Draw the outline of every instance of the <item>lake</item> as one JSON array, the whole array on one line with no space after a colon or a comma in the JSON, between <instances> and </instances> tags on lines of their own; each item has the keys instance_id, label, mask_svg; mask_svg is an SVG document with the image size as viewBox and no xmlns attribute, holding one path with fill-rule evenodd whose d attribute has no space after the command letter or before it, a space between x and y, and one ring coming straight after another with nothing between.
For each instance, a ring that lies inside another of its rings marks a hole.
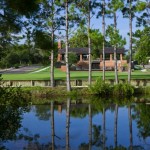
<instances>
[{"instance_id":1,"label":"lake","mask_svg":"<svg viewBox=\"0 0 150 150\"><path fill-rule=\"evenodd\" d=\"M131 102L111 103L107 100L96 99L91 101L71 100L68 97L64 102L58 101L50 101L50 103L45 105L30 105L24 108L24 107L15 108L10 106L1 106L0 111L0 149L19 150L24 150L22 149L31 150L70 150L85 150L89 149L94 150L100 150L104 149L111 150L116 149L120 150L120 149L124 150L128 149L133 150L150 150L150 103L135 103Z\"/></svg>"}]
</instances>

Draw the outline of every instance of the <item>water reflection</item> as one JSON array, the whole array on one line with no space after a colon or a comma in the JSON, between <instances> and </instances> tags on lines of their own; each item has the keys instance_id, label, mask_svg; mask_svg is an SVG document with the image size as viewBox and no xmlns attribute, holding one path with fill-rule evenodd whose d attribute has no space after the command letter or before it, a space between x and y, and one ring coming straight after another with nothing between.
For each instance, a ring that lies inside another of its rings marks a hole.
<instances>
[{"instance_id":1,"label":"water reflection","mask_svg":"<svg viewBox=\"0 0 150 150\"><path fill-rule=\"evenodd\" d=\"M70 140L69 137L70 139L69 135L70 131L69 133L70 127L70 98L67 99L66 113L66 150L69 150L70 148Z\"/></svg>"},{"instance_id":2,"label":"water reflection","mask_svg":"<svg viewBox=\"0 0 150 150\"><path fill-rule=\"evenodd\" d=\"M54 138L55 134L55 129L54 116L54 103L55 102L51 101L51 131L52 145L52 150L56 149L55 148L55 142Z\"/></svg>"},{"instance_id":3,"label":"water reflection","mask_svg":"<svg viewBox=\"0 0 150 150\"><path fill-rule=\"evenodd\" d=\"M70 150L77 150L75 149L83 150L108 149L106 150L121 149L131 149L129 150L139 149L139 150L143 149L147 150L150 149L150 106L143 103L131 103L128 101L124 102L120 102L113 104L108 101L110 100L94 99L88 102L82 101L74 101L69 98L64 102L51 101L49 105L42 105L32 106L28 109L24 110L20 108L14 109L3 106L0 110L0 148L6 149L34 149L55 150L59 149Z\"/></svg>"}]
</instances>

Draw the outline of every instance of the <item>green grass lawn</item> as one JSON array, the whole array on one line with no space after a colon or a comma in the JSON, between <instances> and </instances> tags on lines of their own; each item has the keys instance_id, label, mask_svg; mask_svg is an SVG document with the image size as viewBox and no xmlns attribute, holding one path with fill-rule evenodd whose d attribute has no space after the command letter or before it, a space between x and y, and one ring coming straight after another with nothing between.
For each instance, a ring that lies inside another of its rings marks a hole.
<instances>
[{"instance_id":1,"label":"green grass lawn","mask_svg":"<svg viewBox=\"0 0 150 150\"><path fill-rule=\"evenodd\" d=\"M40 72L32 73L16 74L3 74L2 77L5 80L50 80L50 70L49 68L45 70ZM144 72L139 71L141 70L137 70L133 72L132 73L131 78L134 79L150 79L150 71ZM71 79L88 79L88 71L71 71L70 73ZM55 79L66 79L66 73L61 71L60 69L55 69ZM97 79L95 78L101 77L102 79L102 71L92 71L92 79ZM114 71L106 71L106 79L114 79ZM128 75L128 73L126 72L118 72L119 78L120 79L127 79Z\"/></svg>"}]
</instances>

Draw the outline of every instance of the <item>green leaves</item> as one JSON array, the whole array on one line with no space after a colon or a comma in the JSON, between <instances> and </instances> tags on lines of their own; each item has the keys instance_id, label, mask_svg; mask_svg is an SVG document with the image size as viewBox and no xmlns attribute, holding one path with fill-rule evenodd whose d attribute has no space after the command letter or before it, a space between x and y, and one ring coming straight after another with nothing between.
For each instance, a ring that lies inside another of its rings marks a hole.
<instances>
[{"instance_id":1,"label":"green leaves","mask_svg":"<svg viewBox=\"0 0 150 150\"><path fill-rule=\"evenodd\" d=\"M49 33L47 33L40 31L37 30L34 35L35 46L38 48L45 50L49 50L51 47L51 37L47 34Z\"/></svg>"},{"instance_id":2,"label":"green leaves","mask_svg":"<svg viewBox=\"0 0 150 150\"><path fill-rule=\"evenodd\" d=\"M138 1L137 6L136 4L136 9L138 12L143 11L146 7L146 2Z\"/></svg>"},{"instance_id":3,"label":"green leaves","mask_svg":"<svg viewBox=\"0 0 150 150\"><path fill-rule=\"evenodd\" d=\"M22 14L20 15L25 15L29 17L29 13L30 14L38 10L39 8L39 2L40 4L41 0L16 0L14 1L10 0L6 0L7 5L11 8L18 13Z\"/></svg>"},{"instance_id":4,"label":"green leaves","mask_svg":"<svg viewBox=\"0 0 150 150\"><path fill-rule=\"evenodd\" d=\"M110 0L112 1L108 4L108 8L109 7L111 12L115 12L120 9L121 10L124 6L124 1L122 0Z\"/></svg>"},{"instance_id":5,"label":"green leaves","mask_svg":"<svg viewBox=\"0 0 150 150\"><path fill-rule=\"evenodd\" d=\"M139 63L146 64L148 60L147 59L148 56L150 56L150 37L149 39L150 35L150 27L145 27L142 32L138 31L134 34L138 36L136 37L139 39L137 39L135 44L136 44L135 46L137 50L136 54L135 55L135 59L138 60Z\"/></svg>"},{"instance_id":6,"label":"green leaves","mask_svg":"<svg viewBox=\"0 0 150 150\"><path fill-rule=\"evenodd\" d=\"M110 40L110 44L113 46L119 47L123 47L126 43L126 40L121 37L123 36L119 35L119 30L113 30L115 29L111 26L108 26L107 30L106 31L106 35L109 39Z\"/></svg>"}]
</instances>

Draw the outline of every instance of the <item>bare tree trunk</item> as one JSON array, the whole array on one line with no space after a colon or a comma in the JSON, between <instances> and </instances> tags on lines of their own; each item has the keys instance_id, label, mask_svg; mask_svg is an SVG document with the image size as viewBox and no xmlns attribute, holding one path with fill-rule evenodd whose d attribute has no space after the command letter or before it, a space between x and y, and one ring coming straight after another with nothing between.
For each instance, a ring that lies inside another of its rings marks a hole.
<instances>
[{"instance_id":1,"label":"bare tree trunk","mask_svg":"<svg viewBox=\"0 0 150 150\"><path fill-rule=\"evenodd\" d=\"M103 79L105 82L105 0L103 0L103 5L102 18L102 25L103 39L103 45L102 43L103 47Z\"/></svg>"},{"instance_id":2,"label":"bare tree trunk","mask_svg":"<svg viewBox=\"0 0 150 150\"><path fill-rule=\"evenodd\" d=\"M52 10L52 15L53 13L52 18L52 44L51 57L51 62L50 75L51 87L54 87L54 23L53 25L54 19L54 10ZM54 0L51 0L51 6L54 7Z\"/></svg>"},{"instance_id":3,"label":"bare tree trunk","mask_svg":"<svg viewBox=\"0 0 150 150\"><path fill-rule=\"evenodd\" d=\"M131 79L131 68L132 54L132 4L131 0L129 0L129 6L130 4L129 9L129 21L130 35L130 42L129 55L129 59L128 72L128 83L130 83Z\"/></svg>"},{"instance_id":4,"label":"bare tree trunk","mask_svg":"<svg viewBox=\"0 0 150 150\"><path fill-rule=\"evenodd\" d=\"M67 105L66 114L66 150L69 150L70 149L69 140L69 135L70 121L70 100L68 97L67 101Z\"/></svg>"},{"instance_id":5,"label":"bare tree trunk","mask_svg":"<svg viewBox=\"0 0 150 150\"><path fill-rule=\"evenodd\" d=\"M55 150L55 139L54 141L55 134L54 121L54 104L53 103L55 102L51 101L51 130L52 144L52 150Z\"/></svg>"},{"instance_id":6,"label":"bare tree trunk","mask_svg":"<svg viewBox=\"0 0 150 150\"><path fill-rule=\"evenodd\" d=\"M133 142L132 129L132 121L131 110L131 106L128 107L128 111L129 123L129 129L130 133L129 131L130 135L130 150L134 149L133 148Z\"/></svg>"},{"instance_id":7,"label":"bare tree trunk","mask_svg":"<svg viewBox=\"0 0 150 150\"><path fill-rule=\"evenodd\" d=\"M90 19L91 21L90 14L90 4L91 4L90 0L89 1L89 8L88 6L89 11L88 14L89 12L88 17L88 46L89 52L88 50L89 56L89 76L88 77L89 85L91 85L92 69L91 71L92 67L91 69L91 44L90 31Z\"/></svg>"},{"instance_id":8,"label":"bare tree trunk","mask_svg":"<svg viewBox=\"0 0 150 150\"><path fill-rule=\"evenodd\" d=\"M52 44L51 57L51 63L50 76L51 83L51 87L54 87L54 49L53 51L54 47L54 31L52 31Z\"/></svg>"},{"instance_id":9,"label":"bare tree trunk","mask_svg":"<svg viewBox=\"0 0 150 150\"><path fill-rule=\"evenodd\" d=\"M115 107L115 113L114 126L114 139L115 149L117 146L117 133L118 119L118 104L116 104Z\"/></svg>"},{"instance_id":10,"label":"bare tree trunk","mask_svg":"<svg viewBox=\"0 0 150 150\"><path fill-rule=\"evenodd\" d=\"M117 46L115 44L114 49L114 54L115 68L115 83L118 84L118 77L117 64ZM116 13L114 13L114 29L116 33L117 26Z\"/></svg>"},{"instance_id":11,"label":"bare tree trunk","mask_svg":"<svg viewBox=\"0 0 150 150\"><path fill-rule=\"evenodd\" d=\"M66 19L65 17L66 21L66 77L67 91L71 91L70 80L70 72L69 68L68 55L68 27L69 29L68 24L68 12L69 14L68 9L68 0L66 0L65 4L66 12Z\"/></svg>"},{"instance_id":12,"label":"bare tree trunk","mask_svg":"<svg viewBox=\"0 0 150 150\"><path fill-rule=\"evenodd\" d=\"M92 115L91 108L91 104L89 104L89 150L91 150L92 140Z\"/></svg>"}]
</instances>

